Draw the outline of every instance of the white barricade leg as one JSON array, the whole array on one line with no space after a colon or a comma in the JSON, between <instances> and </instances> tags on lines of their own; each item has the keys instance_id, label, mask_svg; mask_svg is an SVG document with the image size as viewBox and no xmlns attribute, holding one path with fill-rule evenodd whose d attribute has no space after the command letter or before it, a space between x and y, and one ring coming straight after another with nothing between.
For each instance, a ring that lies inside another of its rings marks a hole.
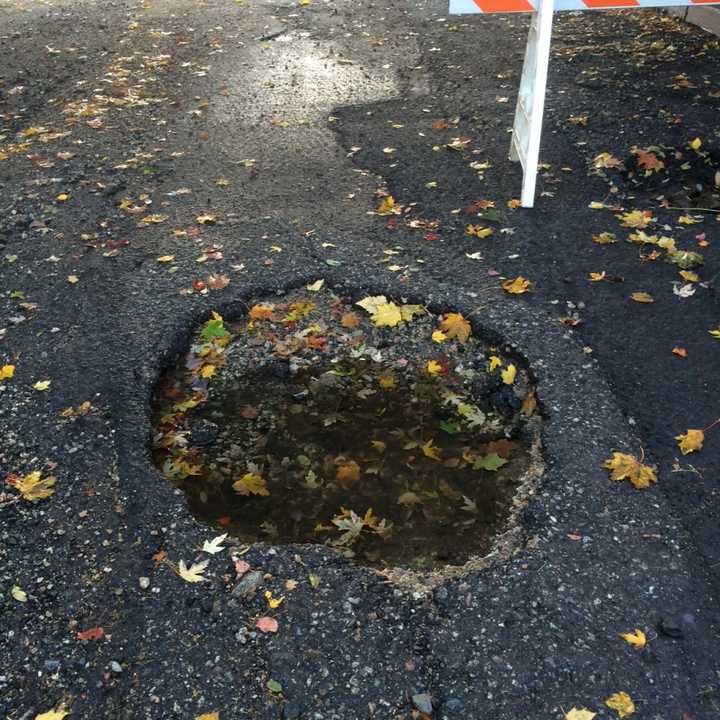
<instances>
[{"instance_id":1,"label":"white barricade leg","mask_svg":"<svg viewBox=\"0 0 720 720\"><path fill-rule=\"evenodd\" d=\"M533 207L534 203L536 181L548 69L554 5L554 0L540 0L537 12L533 13L529 31L517 103L509 156L511 160L521 162L523 169L523 180L521 202L523 207Z\"/></svg>"}]
</instances>

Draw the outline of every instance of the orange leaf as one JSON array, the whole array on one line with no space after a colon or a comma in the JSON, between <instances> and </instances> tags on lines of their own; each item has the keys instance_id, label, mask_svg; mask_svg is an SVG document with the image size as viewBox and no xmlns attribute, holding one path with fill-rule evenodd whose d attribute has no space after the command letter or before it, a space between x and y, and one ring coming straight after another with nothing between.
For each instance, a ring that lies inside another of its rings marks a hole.
<instances>
[{"instance_id":1,"label":"orange leaf","mask_svg":"<svg viewBox=\"0 0 720 720\"><path fill-rule=\"evenodd\" d=\"M251 308L248 314L252 320L271 320L275 310L273 306L258 304Z\"/></svg>"}]
</instances>

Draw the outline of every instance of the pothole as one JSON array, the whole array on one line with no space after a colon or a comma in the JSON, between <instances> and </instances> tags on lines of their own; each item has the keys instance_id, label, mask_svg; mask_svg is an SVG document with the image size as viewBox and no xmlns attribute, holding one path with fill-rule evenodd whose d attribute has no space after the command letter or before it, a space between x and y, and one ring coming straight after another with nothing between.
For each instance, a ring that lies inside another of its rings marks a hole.
<instances>
[{"instance_id":1,"label":"pothole","mask_svg":"<svg viewBox=\"0 0 720 720\"><path fill-rule=\"evenodd\" d=\"M523 362L472 333L468 318L452 311L437 316L424 307L372 296L354 304L317 285L250 305L246 317L228 323L216 314L195 332L189 351L160 377L153 403L153 459L166 478L184 491L194 517L245 542L325 544L362 565L426 572L464 564L491 551L495 539L508 529L527 489L527 478L537 474L540 423L531 380Z\"/></svg>"}]
</instances>

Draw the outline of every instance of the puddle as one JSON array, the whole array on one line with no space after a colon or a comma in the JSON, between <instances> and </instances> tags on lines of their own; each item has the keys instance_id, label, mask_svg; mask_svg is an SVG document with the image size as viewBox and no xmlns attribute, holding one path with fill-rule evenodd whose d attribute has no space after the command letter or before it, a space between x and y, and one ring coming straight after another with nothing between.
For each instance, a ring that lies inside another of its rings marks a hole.
<instances>
[{"instance_id":1,"label":"puddle","mask_svg":"<svg viewBox=\"0 0 720 720\"><path fill-rule=\"evenodd\" d=\"M487 553L495 536L505 528L518 486L533 462L540 420L534 413L534 392L522 364L464 332L469 329L461 315L432 316L424 307L371 298L366 308L348 304L327 290L294 292L282 299L258 301L241 321L229 323L216 316L197 331L189 352L162 376L157 386L153 412L155 462L168 479L184 490L195 518L247 542L323 543L362 564L425 571L466 562L469 558Z\"/></svg>"}]
</instances>

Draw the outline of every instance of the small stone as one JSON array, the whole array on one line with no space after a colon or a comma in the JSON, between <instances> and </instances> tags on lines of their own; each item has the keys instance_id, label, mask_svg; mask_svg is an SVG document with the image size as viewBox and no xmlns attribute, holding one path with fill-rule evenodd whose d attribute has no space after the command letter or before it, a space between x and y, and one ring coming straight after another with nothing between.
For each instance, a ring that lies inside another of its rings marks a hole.
<instances>
[{"instance_id":1,"label":"small stone","mask_svg":"<svg viewBox=\"0 0 720 720\"><path fill-rule=\"evenodd\" d=\"M676 620L668 616L664 616L658 623L658 630L664 636L676 639L684 637L682 629Z\"/></svg>"},{"instance_id":2,"label":"small stone","mask_svg":"<svg viewBox=\"0 0 720 720\"><path fill-rule=\"evenodd\" d=\"M109 664L109 669L114 673L118 674L122 673L122 667L118 662L113 660Z\"/></svg>"},{"instance_id":3,"label":"small stone","mask_svg":"<svg viewBox=\"0 0 720 720\"><path fill-rule=\"evenodd\" d=\"M143 576L139 578L139 585L141 589L147 589L150 585L150 579L147 577Z\"/></svg>"},{"instance_id":4,"label":"small stone","mask_svg":"<svg viewBox=\"0 0 720 720\"><path fill-rule=\"evenodd\" d=\"M191 444L202 447L212 445L217 439L219 432L219 426L213 422L203 419L194 424L191 430L190 439Z\"/></svg>"},{"instance_id":5,"label":"small stone","mask_svg":"<svg viewBox=\"0 0 720 720\"><path fill-rule=\"evenodd\" d=\"M262 581L263 577L263 573L259 571L252 571L245 574L232 591L232 595L236 596L241 595L245 595L255 590Z\"/></svg>"},{"instance_id":6,"label":"small stone","mask_svg":"<svg viewBox=\"0 0 720 720\"><path fill-rule=\"evenodd\" d=\"M432 700L430 693L420 693L412 695L412 701L417 710L427 715L431 715L433 711Z\"/></svg>"}]
</instances>

